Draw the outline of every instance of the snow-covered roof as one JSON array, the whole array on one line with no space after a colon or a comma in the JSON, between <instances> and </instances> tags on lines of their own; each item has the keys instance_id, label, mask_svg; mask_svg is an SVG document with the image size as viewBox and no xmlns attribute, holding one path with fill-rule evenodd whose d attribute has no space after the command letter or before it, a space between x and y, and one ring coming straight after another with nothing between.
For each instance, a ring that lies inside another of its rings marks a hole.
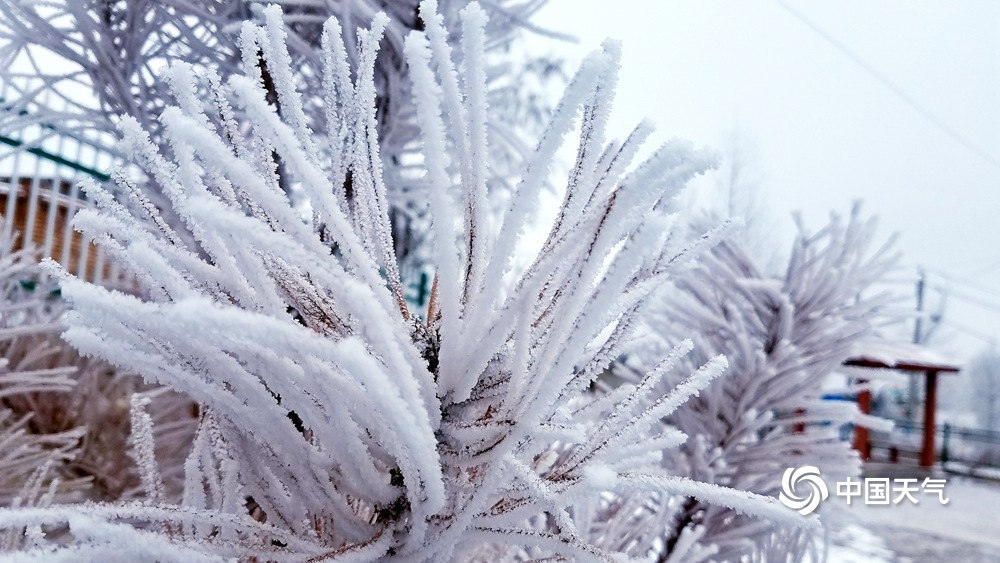
<instances>
[{"instance_id":1,"label":"snow-covered roof","mask_svg":"<svg viewBox=\"0 0 1000 563\"><path fill-rule=\"evenodd\" d=\"M854 354L843 364L851 366L892 369L910 371L932 371L948 373L959 372L960 366L956 363L949 360L939 353L924 346L907 342L891 341L866 342L858 346Z\"/></svg>"}]
</instances>

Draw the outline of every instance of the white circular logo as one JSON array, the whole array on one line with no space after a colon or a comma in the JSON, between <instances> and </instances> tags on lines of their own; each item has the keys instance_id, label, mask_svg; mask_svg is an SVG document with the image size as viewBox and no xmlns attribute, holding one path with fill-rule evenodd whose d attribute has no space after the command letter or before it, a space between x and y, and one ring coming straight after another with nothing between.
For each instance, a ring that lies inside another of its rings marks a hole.
<instances>
[{"instance_id":1,"label":"white circular logo","mask_svg":"<svg viewBox=\"0 0 1000 563\"><path fill-rule=\"evenodd\" d=\"M791 467L785 470L782 480L782 490L778 498L782 504L799 512L803 515L807 515L816 510L821 502L828 497L828 489L826 484L820 476L819 468L813 466L804 466L797 469ZM803 497L797 496L795 488L802 481L810 487L809 495Z\"/></svg>"}]
</instances>

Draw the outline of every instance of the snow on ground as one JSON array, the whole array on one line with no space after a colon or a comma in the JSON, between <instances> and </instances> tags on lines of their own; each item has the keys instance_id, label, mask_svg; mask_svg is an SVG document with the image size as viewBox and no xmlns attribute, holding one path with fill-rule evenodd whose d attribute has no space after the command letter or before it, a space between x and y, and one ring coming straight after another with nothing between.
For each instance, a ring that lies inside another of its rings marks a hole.
<instances>
[{"instance_id":1,"label":"snow on ground","mask_svg":"<svg viewBox=\"0 0 1000 563\"><path fill-rule=\"evenodd\" d=\"M921 563L950 562L991 563L1000 562L1000 483L948 475L945 491L949 503L942 506L934 496L915 494L920 503L914 505L905 500L899 504L884 506L867 505L855 499L849 508L843 498L832 494L825 502L824 516L832 527L829 563Z\"/></svg>"},{"instance_id":2,"label":"snow on ground","mask_svg":"<svg viewBox=\"0 0 1000 563\"><path fill-rule=\"evenodd\" d=\"M892 561L894 555L887 547L884 541L869 529L855 523L846 523L833 531L831 535L831 543L828 555L828 563L888 563Z\"/></svg>"}]
</instances>

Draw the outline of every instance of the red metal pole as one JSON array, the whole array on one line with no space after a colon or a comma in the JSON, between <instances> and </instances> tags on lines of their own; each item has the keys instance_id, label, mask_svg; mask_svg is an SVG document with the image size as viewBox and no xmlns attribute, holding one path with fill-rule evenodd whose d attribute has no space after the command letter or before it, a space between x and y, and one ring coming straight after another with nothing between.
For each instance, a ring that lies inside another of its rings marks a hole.
<instances>
[{"instance_id":1,"label":"red metal pole","mask_svg":"<svg viewBox=\"0 0 1000 563\"><path fill-rule=\"evenodd\" d=\"M926 385L925 392L923 444L921 454L920 465L923 467L933 467L935 460L935 447L934 443L935 435L936 386L937 371L928 371L926 374Z\"/></svg>"},{"instance_id":2,"label":"red metal pole","mask_svg":"<svg viewBox=\"0 0 1000 563\"><path fill-rule=\"evenodd\" d=\"M868 429L859 425L855 425L854 449L858 451L860 457L863 461L867 461L870 456L870 446L868 438ZM860 411L865 414L870 414L871 410L871 394L869 390L865 390L858 393L857 398L858 406ZM864 385L868 383L868 379L859 379L857 384Z\"/></svg>"}]
</instances>

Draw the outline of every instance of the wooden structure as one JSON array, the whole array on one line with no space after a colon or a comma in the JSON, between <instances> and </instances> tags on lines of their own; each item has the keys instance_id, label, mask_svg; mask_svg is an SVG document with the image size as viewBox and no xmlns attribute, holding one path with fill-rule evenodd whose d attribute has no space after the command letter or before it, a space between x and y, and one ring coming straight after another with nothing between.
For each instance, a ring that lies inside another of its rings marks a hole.
<instances>
[{"instance_id":1,"label":"wooden structure","mask_svg":"<svg viewBox=\"0 0 1000 563\"><path fill-rule=\"evenodd\" d=\"M13 237L13 251L29 246L37 249L41 257L51 257L75 275L99 282L113 275L111 265L105 260L102 252L93 244L85 241L82 234L73 230L70 223L76 211L88 204L81 198L75 183L64 179L12 178L0 178L0 212L4 219L3 229Z\"/></svg>"},{"instance_id":2,"label":"wooden structure","mask_svg":"<svg viewBox=\"0 0 1000 563\"><path fill-rule=\"evenodd\" d=\"M935 357L925 349L914 345L900 345L889 349L874 353L857 355L844 362L845 366L875 369L885 369L905 372L914 376L920 373L924 373L925 397L923 415L923 431L919 461L920 466L929 468L935 464L935 433L938 374L956 374L960 368ZM867 428L857 426L855 430L854 446L864 461L870 458L871 448ZM871 413L871 391L865 390L858 393L857 400L860 410L867 415ZM867 383L868 379L860 378L859 383Z\"/></svg>"}]
</instances>

